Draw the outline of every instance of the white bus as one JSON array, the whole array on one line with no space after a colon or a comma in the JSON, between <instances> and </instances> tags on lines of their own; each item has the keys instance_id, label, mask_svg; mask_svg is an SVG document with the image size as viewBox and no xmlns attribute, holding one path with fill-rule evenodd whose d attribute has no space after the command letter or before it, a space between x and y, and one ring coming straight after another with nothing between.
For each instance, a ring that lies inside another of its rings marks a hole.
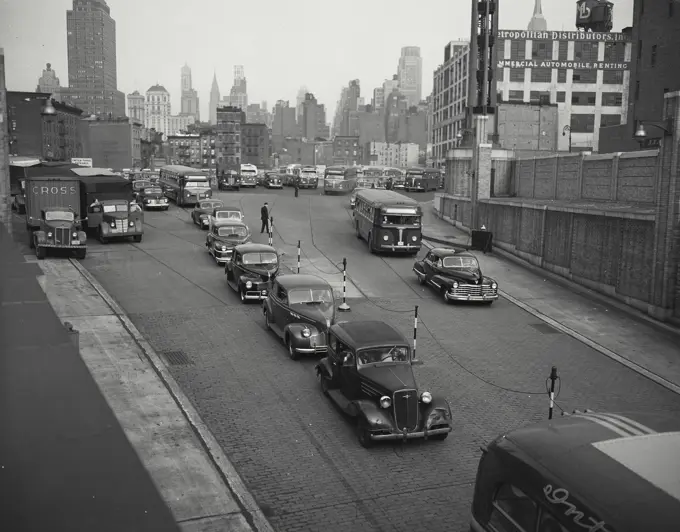
<instances>
[{"instance_id":1,"label":"white bus","mask_svg":"<svg viewBox=\"0 0 680 532\"><path fill-rule=\"evenodd\" d=\"M185 166L177 165L171 165L161 168L159 182L164 192L165 196L175 201L178 206L194 205L203 200L212 197L212 192L208 178L201 170Z\"/></svg>"},{"instance_id":2,"label":"white bus","mask_svg":"<svg viewBox=\"0 0 680 532\"><path fill-rule=\"evenodd\" d=\"M240 165L240 170L241 178L240 187L250 187L255 188L257 185L258 170L256 166L252 164L245 163Z\"/></svg>"}]
</instances>

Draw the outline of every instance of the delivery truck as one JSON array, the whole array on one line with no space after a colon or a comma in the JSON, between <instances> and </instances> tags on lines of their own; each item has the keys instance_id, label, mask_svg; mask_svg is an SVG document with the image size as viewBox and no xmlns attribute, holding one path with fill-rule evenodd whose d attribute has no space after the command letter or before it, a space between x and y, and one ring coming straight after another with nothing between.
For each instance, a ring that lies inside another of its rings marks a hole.
<instances>
[{"instance_id":1,"label":"delivery truck","mask_svg":"<svg viewBox=\"0 0 680 532\"><path fill-rule=\"evenodd\" d=\"M10 185L12 200L12 209L19 214L25 214L25 192L23 189L22 180L28 177L39 177L43 176L60 177L73 177L73 173L69 170L78 166L70 163L56 162L47 162L35 157L10 156Z\"/></svg>"}]
</instances>

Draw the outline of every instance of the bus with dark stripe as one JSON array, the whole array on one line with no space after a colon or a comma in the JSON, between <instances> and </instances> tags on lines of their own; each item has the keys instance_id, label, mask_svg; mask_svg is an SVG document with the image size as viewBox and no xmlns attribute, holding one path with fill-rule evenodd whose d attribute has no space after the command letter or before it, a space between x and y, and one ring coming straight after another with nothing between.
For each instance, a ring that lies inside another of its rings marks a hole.
<instances>
[{"instance_id":1,"label":"bus with dark stripe","mask_svg":"<svg viewBox=\"0 0 680 532\"><path fill-rule=\"evenodd\" d=\"M405 183L405 175L404 171L398 168L393 167L389 167L384 169L383 174L385 181L389 182L392 189L404 189Z\"/></svg>"},{"instance_id":2,"label":"bus with dark stripe","mask_svg":"<svg viewBox=\"0 0 680 532\"><path fill-rule=\"evenodd\" d=\"M176 202L178 207L192 206L205 199L212 197L212 192L208 178L201 170L181 165L171 165L161 168L160 173L159 182L164 192L165 196Z\"/></svg>"},{"instance_id":3,"label":"bus with dark stripe","mask_svg":"<svg viewBox=\"0 0 680 532\"><path fill-rule=\"evenodd\" d=\"M324 175L324 194L328 195L333 194L347 194L353 191L356 186L359 173L358 167L336 166L331 166L326 168Z\"/></svg>"},{"instance_id":4,"label":"bus with dark stripe","mask_svg":"<svg viewBox=\"0 0 680 532\"><path fill-rule=\"evenodd\" d=\"M405 182L404 187L406 191L415 192L427 192L430 190L438 190L441 178L441 172L439 169L431 168L409 168L406 172Z\"/></svg>"},{"instance_id":5,"label":"bus with dark stripe","mask_svg":"<svg viewBox=\"0 0 680 532\"><path fill-rule=\"evenodd\" d=\"M362 189L357 192L353 212L356 237L365 240L371 253L386 252L399 252L414 255L418 253L422 244L422 210L418 202L395 191L376 189Z\"/></svg>"}]
</instances>

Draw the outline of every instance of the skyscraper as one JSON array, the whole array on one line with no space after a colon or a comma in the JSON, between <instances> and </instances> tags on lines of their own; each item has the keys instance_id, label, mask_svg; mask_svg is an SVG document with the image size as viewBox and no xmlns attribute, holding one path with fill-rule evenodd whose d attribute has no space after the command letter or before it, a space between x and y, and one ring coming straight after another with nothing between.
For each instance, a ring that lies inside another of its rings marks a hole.
<instances>
[{"instance_id":1,"label":"skyscraper","mask_svg":"<svg viewBox=\"0 0 680 532\"><path fill-rule=\"evenodd\" d=\"M533 15L528 26L529 31L547 31L547 23L542 13L541 0L535 0L535 4L534 11Z\"/></svg>"},{"instance_id":2,"label":"skyscraper","mask_svg":"<svg viewBox=\"0 0 680 532\"><path fill-rule=\"evenodd\" d=\"M116 38L115 22L110 15L110 9L104 0L73 0L73 9L67 11L67 40L69 88L61 91L62 100L81 109L90 115L110 114L116 117L125 116L125 95L117 89Z\"/></svg>"},{"instance_id":3,"label":"skyscraper","mask_svg":"<svg viewBox=\"0 0 680 532\"><path fill-rule=\"evenodd\" d=\"M137 91L132 92L134 93L128 94L127 99L128 103L127 116L132 119L144 124L146 123L146 109L145 96Z\"/></svg>"},{"instance_id":4,"label":"skyscraper","mask_svg":"<svg viewBox=\"0 0 680 532\"><path fill-rule=\"evenodd\" d=\"M196 122L200 120L199 99L196 90L193 89L192 82L192 76L190 67L186 64L181 68L181 101L180 116L193 116Z\"/></svg>"},{"instance_id":5,"label":"skyscraper","mask_svg":"<svg viewBox=\"0 0 680 532\"><path fill-rule=\"evenodd\" d=\"M405 96L409 106L415 106L420 102L422 90L422 59L420 55L420 47L408 46L401 49L401 55L398 66L398 71L397 75L399 84L399 91Z\"/></svg>"},{"instance_id":6,"label":"skyscraper","mask_svg":"<svg viewBox=\"0 0 680 532\"><path fill-rule=\"evenodd\" d=\"M60 88L60 81L55 71L51 69L51 64L47 62L46 67L43 71L41 76L38 81L36 92L47 93L52 94L54 98L58 97L58 93Z\"/></svg>"},{"instance_id":7,"label":"skyscraper","mask_svg":"<svg viewBox=\"0 0 680 532\"><path fill-rule=\"evenodd\" d=\"M216 77L216 73L214 73L214 77L212 83L210 95L209 110L209 120L210 124L215 125L217 124L217 108L219 104L220 100L220 92L218 84Z\"/></svg>"},{"instance_id":8,"label":"skyscraper","mask_svg":"<svg viewBox=\"0 0 680 532\"><path fill-rule=\"evenodd\" d=\"M240 65L234 66L234 82L229 95L229 104L230 106L239 108L245 112L247 109L248 104L247 87L247 81L244 72L244 67Z\"/></svg>"},{"instance_id":9,"label":"skyscraper","mask_svg":"<svg viewBox=\"0 0 680 532\"><path fill-rule=\"evenodd\" d=\"M296 120L299 125L302 125L303 117L303 105L306 99L306 95L309 91L306 86L302 86L298 91L296 99Z\"/></svg>"}]
</instances>

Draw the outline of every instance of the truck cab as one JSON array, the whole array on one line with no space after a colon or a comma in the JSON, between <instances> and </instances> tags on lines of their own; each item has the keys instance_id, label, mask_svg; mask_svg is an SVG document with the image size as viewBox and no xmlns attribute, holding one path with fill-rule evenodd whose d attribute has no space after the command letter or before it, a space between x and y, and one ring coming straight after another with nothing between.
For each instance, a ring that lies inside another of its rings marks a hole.
<instances>
[{"instance_id":1,"label":"truck cab","mask_svg":"<svg viewBox=\"0 0 680 532\"><path fill-rule=\"evenodd\" d=\"M95 230L97 236L102 244L106 244L111 239L131 238L138 243L142 241L143 233L143 212L140 206L134 201L129 201L125 199L106 199L101 201L97 200L89 206L89 227Z\"/></svg>"},{"instance_id":2,"label":"truck cab","mask_svg":"<svg viewBox=\"0 0 680 532\"><path fill-rule=\"evenodd\" d=\"M63 249L72 250L76 258L85 259L87 249L86 242L87 237L81 226L81 221L72 208L56 207L46 207L40 211L39 228L32 233L32 245L35 249L36 257L40 260L44 259L50 250Z\"/></svg>"}]
</instances>

